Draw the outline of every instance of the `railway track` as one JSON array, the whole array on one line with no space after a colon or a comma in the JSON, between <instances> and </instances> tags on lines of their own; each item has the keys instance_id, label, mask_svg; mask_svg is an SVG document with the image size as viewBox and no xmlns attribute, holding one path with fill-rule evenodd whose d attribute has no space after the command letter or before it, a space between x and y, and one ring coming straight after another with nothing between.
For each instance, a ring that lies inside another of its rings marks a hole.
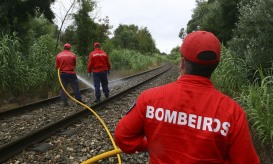
<instances>
[{"instance_id":1,"label":"railway track","mask_svg":"<svg viewBox=\"0 0 273 164\"><path fill-rule=\"evenodd\" d=\"M0 112L0 119L2 119L20 114L34 110L38 109L46 105L54 103L60 100L60 96L56 96L56 97L51 98L32 103L22 106L7 110L1 111ZM121 83L125 83L131 80L131 82L134 78L143 76L144 78L145 76L149 77L149 73L151 74L155 71L159 70L165 66L160 66L160 67L146 71L130 76L119 79L113 80L109 82L109 87L114 87L118 85L121 85ZM92 89L90 88L84 88L86 89L82 89L79 91L83 94L87 92L92 92ZM128 86L130 86L129 84Z\"/></svg>"},{"instance_id":2,"label":"railway track","mask_svg":"<svg viewBox=\"0 0 273 164\"><path fill-rule=\"evenodd\" d=\"M87 110L82 107L72 103L70 107L65 109L61 113L63 114L55 120L51 118L48 122L39 123L39 119L35 122L39 124L38 128L35 128L27 129L27 126L23 126L17 125L22 128L14 134L17 137L11 137L6 143L1 138L1 143L4 143L0 148L0 162L4 162L16 154L20 152L26 148L36 144L68 126L81 120L90 115L90 111ZM116 93L109 98L97 104L91 106L92 109L98 112L98 114L107 119L108 116L118 116L117 121L123 114L113 113L106 113L110 110L105 110L109 104L114 104L113 102L121 103L120 98L140 85L143 85L143 79L146 79L146 83L148 80L147 74L154 74L155 71L157 76L170 69L172 67L164 66L152 71L137 75L139 80L134 79L132 81L133 77L123 79L121 84L115 86L118 87L110 91ZM33 110L34 107L30 107L31 111L27 112L28 113L34 112L36 111L40 112L46 110L42 116L51 112L47 109L54 108L60 111L60 102L47 102L45 106L38 104L41 109ZM11 127L7 124L12 121L14 125L14 120L20 120L18 117L22 117L30 121L28 122L33 122L32 115L27 116L26 113L21 114L13 114L9 117L5 119L1 120L3 127L3 123L6 127ZM84 144L93 153L85 153L90 155L85 156L82 154L78 156L83 158L77 161L82 161L87 159L91 156L101 152L94 151L102 146L98 146L94 149L91 149L93 141L91 140L91 145L88 145L88 143ZM89 91L83 91L85 92L83 96L84 101L90 101L90 88ZM96 129L94 134L100 133L103 131L102 128L94 128ZM105 137L101 143L109 142ZM83 123L79 123L76 127L84 126ZM115 105L111 110L119 107L119 105ZM54 159L59 159L57 154L56 156L52 157ZM14 130L10 129L10 135ZM95 118L89 119L86 120L95 120ZM18 134L19 133L23 137L19 137ZM116 124L112 122L112 126ZM98 136L94 138L102 138ZM125 84L129 87L124 87ZM111 132L114 130L112 127ZM4 124L2 121L6 121ZM93 127L91 131L94 131Z\"/></svg>"},{"instance_id":3,"label":"railway track","mask_svg":"<svg viewBox=\"0 0 273 164\"><path fill-rule=\"evenodd\" d=\"M0 120L2 127L0 134L0 145L7 144L13 140L18 139L22 136L30 132L41 128L53 122L55 122L63 118L67 117L80 110L84 110L84 108L71 101L69 107L63 107L59 97L54 98L34 103L21 107L13 109L9 111L3 112L0 115ZM153 70L148 71L132 76L117 80L112 81L109 86L111 94L115 94L120 92L126 89L136 85L142 81L149 78L151 76L156 72L159 72L164 69L164 67L160 67ZM95 99L93 90L87 88L82 90L83 94L82 96L84 101L89 103L86 104L89 106L93 105L92 100Z\"/></svg>"}]
</instances>

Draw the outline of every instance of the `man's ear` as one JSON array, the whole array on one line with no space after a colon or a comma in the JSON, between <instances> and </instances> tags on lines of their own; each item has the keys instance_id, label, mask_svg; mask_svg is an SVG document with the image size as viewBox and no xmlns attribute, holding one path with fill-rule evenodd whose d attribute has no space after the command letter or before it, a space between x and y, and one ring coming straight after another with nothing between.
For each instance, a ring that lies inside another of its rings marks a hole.
<instances>
[{"instance_id":1,"label":"man's ear","mask_svg":"<svg viewBox=\"0 0 273 164\"><path fill-rule=\"evenodd\" d=\"M181 75L185 74L186 70L186 62L184 57L181 57L180 71Z\"/></svg>"},{"instance_id":2,"label":"man's ear","mask_svg":"<svg viewBox=\"0 0 273 164\"><path fill-rule=\"evenodd\" d=\"M184 57L181 57L181 60L180 69L184 69L185 65L185 61Z\"/></svg>"}]
</instances>

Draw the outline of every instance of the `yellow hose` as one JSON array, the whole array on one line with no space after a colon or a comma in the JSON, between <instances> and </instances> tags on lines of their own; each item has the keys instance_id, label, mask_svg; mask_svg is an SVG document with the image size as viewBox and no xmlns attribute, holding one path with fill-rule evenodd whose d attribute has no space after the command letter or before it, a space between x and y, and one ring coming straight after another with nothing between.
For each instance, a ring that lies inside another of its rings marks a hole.
<instances>
[{"instance_id":1,"label":"yellow hose","mask_svg":"<svg viewBox=\"0 0 273 164\"><path fill-rule=\"evenodd\" d=\"M93 163L107 157L112 156L123 152L122 151L121 149L114 149L114 150L103 153L92 158L81 163L82 164L88 164Z\"/></svg>"},{"instance_id":2,"label":"yellow hose","mask_svg":"<svg viewBox=\"0 0 273 164\"><path fill-rule=\"evenodd\" d=\"M104 127L113 145L114 149L115 150L110 151L94 157L82 163L87 164L95 162L104 158L107 157L117 154L119 164L121 164L121 159L119 153L123 152L120 150L122 149L118 149L110 132L107 127L103 121L95 111L90 108L90 107L79 101L73 97L67 92L62 83L60 76L60 67L58 70L58 79L61 86L63 90L69 98L70 98L74 101L83 106L92 112L98 119Z\"/></svg>"}]
</instances>

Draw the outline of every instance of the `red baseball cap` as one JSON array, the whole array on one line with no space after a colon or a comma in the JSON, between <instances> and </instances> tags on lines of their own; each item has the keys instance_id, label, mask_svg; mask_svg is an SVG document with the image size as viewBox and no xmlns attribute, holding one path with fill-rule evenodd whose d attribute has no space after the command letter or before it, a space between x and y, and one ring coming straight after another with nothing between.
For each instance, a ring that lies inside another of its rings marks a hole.
<instances>
[{"instance_id":1,"label":"red baseball cap","mask_svg":"<svg viewBox=\"0 0 273 164\"><path fill-rule=\"evenodd\" d=\"M69 48L70 50L71 46L69 43L65 43L67 44L64 44L64 48Z\"/></svg>"},{"instance_id":2,"label":"red baseball cap","mask_svg":"<svg viewBox=\"0 0 273 164\"><path fill-rule=\"evenodd\" d=\"M95 47L99 47L100 45L100 43L99 42L95 42L93 46Z\"/></svg>"},{"instance_id":3,"label":"red baseball cap","mask_svg":"<svg viewBox=\"0 0 273 164\"><path fill-rule=\"evenodd\" d=\"M187 35L182 44L180 48L181 55L187 59L188 60L194 63L206 65L210 65L217 64L220 60L221 46L220 42L216 36L213 33L205 31L197 31L191 33Z\"/></svg>"}]
</instances>

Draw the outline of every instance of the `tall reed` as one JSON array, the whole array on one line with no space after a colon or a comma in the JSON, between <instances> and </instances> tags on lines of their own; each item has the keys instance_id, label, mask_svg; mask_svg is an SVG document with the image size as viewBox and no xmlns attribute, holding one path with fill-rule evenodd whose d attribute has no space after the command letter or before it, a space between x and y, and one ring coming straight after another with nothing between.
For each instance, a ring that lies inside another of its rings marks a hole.
<instances>
[{"instance_id":1,"label":"tall reed","mask_svg":"<svg viewBox=\"0 0 273 164\"><path fill-rule=\"evenodd\" d=\"M168 58L160 57L155 54L144 55L138 52L130 50L126 50L124 49L122 50L113 50L109 56L111 62L112 68L116 70L120 70L124 69L126 70L130 69L135 70L141 70L146 69L149 67L153 67L157 65L161 62L167 59Z\"/></svg>"},{"instance_id":2,"label":"tall reed","mask_svg":"<svg viewBox=\"0 0 273 164\"><path fill-rule=\"evenodd\" d=\"M248 83L246 71L245 63L243 60L239 60L233 57L233 56L230 51L223 46L222 45L222 50L220 62L218 66L212 76L212 79L216 88L220 89L222 92L232 97L237 97L239 92L240 93L242 89L242 87Z\"/></svg>"},{"instance_id":3,"label":"tall reed","mask_svg":"<svg viewBox=\"0 0 273 164\"><path fill-rule=\"evenodd\" d=\"M2 34L0 37L0 91L1 97L6 97L15 96L15 97L21 94L25 91L27 87L33 83L26 74L28 73L30 69L25 61L23 56L22 55L20 48L19 38L14 35L6 35Z\"/></svg>"},{"instance_id":4,"label":"tall reed","mask_svg":"<svg viewBox=\"0 0 273 164\"><path fill-rule=\"evenodd\" d=\"M261 140L262 144L269 144L273 149L273 76L271 75L264 75L261 70L260 72L259 70L261 80L259 80L255 82L251 85L245 87L239 99L239 102L243 105L247 112L249 119L251 123L251 126L255 133L259 138Z\"/></svg>"}]
</instances>

